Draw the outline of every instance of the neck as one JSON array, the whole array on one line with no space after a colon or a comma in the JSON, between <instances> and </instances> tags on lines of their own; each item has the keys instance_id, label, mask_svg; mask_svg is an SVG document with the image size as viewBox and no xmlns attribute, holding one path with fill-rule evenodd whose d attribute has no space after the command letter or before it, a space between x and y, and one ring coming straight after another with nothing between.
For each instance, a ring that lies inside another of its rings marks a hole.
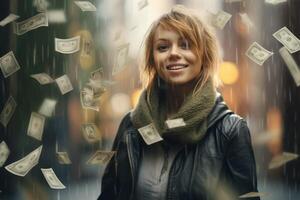
<instances>
[{"instance_id":1,"label":"neck","mask_svg":"<svg viewBox=\"0 0 300 200\"><path fill-rule=\"evenodd\" d=\"M176 85L168 84L166 95L167 111L167 115L169 116L177 112L183 103L185 99L186 96L192 92L193 92L195 86L197 82L197 80L193 80L185 84L180 85Z\"/></svg>"}]
</instances>

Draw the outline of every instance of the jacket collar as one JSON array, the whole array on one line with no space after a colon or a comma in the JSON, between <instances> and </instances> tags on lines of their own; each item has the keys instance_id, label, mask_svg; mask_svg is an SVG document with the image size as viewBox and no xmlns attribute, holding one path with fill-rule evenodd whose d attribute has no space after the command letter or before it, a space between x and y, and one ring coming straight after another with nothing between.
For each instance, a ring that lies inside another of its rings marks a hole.
<instances>
[{"instance_id":1,"label":"jacket collar","mask_svg":"<svg viewBox=\"0 0 300 200\"><path fill-rule=\"evenodd\" d=\"M215 104L212 110L208 116L208 120L207 122L208 128L212 127L215 123L226 115L232 113L233 113L228 107L224 101L223 98L219 92L217 92L216 95L216 99Z\"/></svg>"}]
</instances>

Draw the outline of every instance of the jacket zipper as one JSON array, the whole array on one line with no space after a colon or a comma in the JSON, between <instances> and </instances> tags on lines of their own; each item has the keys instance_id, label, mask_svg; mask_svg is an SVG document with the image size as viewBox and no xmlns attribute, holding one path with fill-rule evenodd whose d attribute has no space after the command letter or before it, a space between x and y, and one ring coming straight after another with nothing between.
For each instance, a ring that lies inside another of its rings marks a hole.
<instances>
[{"instance_id":1,"label":"jacket zipper","mask_svg":"<svg viewBox=\"0 0 300 200\"><path fill-rule=\"evenodd\" d=\"M134 180L135 182L133 171L134 173L133 169L134 171L133 166L133 165L132 161L133 163L132 156L131 145L129 139L130 141L129 135L126 135L127 152L128 153L129 163L131 171L131 174L132 180L131 186L132 190L131 188L130 198L128 199L133 199L134 187Z\"/></svg>"}]
</instances>

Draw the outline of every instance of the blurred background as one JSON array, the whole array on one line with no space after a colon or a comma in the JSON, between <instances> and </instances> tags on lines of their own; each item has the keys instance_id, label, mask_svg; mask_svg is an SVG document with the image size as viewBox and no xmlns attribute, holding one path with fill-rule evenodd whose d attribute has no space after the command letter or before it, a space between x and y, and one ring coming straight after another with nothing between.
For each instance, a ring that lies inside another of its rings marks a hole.
<instances>
[{"instance_id":1,"label":"blurred background","mask_svg":"<svg viewBox=\"0 0 300 200\"><path fill-rule=\"evenodd\" d=\"M181 4L194 9L209 23L218 11L223 10L232 16L223 28L216 28L223 59L220 69L220 75L223 85L219 89L228 105L232 110L246 119L250 128L257 167L259 191L265 194L260 199L280 200L284 199L293 200L300 199L300 162L297 158L288 162L281 157L284 152L298 154L300 145L300 91L278 51L283 46L271 35L283 27L287 27L296 37L300 37L300 0L141 0L88 0L96 7L96 11L84 12L71 0L1 0L0 21L12 13L20 16L15 22L20 22L38 14L41 10L39 6L43 7L42 11L48 14L48 26L40 27L21 35L14 34L14 22L0 28L0 58L12 50L21 69L6 78L0 73L0 108L1 112L10 96L14 98L17 104L16 109L6 128L0 123L0 142L5 141L10 151L9 157L0 169L0 199L15 199L19 200L44 199L71 200L96 199L100 193L101 179L105 165L99 164L86 164L87 160L98 150L110 150L114 138L120 121L124 115L134 107L141 91L138 68L142 52L141 43L150 24L162 14L168 11L174 4ZM31 112L37 112L46 97L57 101L53 116L46 118L42 141L26 136ZM105 86L105 92L93 103L100 111L83 108L80 93L89 81L91 72L102 69L102 79L108 82ZM43 148L39 162L25 177L14 176L3 167L24 157L42 144ZM63 96L55 83L45 85L41 85L29 75L45 72L54 79L67 74L74 89ZM80 35L80 50L71 54L63 54L56 51L54 38L69 38ZM255 41L274 54L260 66L248 58L245 53L253 42ZM66 188L62 190L50 189L39 168L52 168ZM96 142L90 142L83 136L82 124L91 123L96 125L101 136ZM68 153L72 164L63 165L58 162L56 155L58 151ZM270 163L274 158L281 159L282 164L275 168L270 169ZM300 63L300 53L295 51L292 55L296 63Z\"/></svg>"}]
</instances>

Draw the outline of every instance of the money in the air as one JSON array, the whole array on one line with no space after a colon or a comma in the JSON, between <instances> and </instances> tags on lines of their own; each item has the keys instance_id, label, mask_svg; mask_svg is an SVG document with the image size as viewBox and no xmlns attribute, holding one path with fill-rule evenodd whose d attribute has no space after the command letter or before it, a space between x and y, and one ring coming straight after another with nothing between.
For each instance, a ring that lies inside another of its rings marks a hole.
<instances>
[{"instance_id":1,"label":"money in the air","mask_svg":"<svg viewBox=\"0 0 300 200\"><path fill-rule=\"evenodd\" d=\"M4 27L6 25L14 21L19 18L19 16L11 13L12 14L10 14L5 18L1 21L0 22L0 26Z\"/></svg>"},{"instance_id":2,"label":"money in the air","mask_svg":"<svg viewBox=\"0 0 300 200\"><path fill-rule=\"evenodd\" d=\"M62 95L63 95L73 90L73 87L69 78L67 75L64 75L56 79L55 80L57 84Z\"/></svg>"},{"instance_id":3,"label":"money in the air","mask_svg":"<svg viewBox=\"0 0 300 200\"><path fill-rule=\"evenodd\" d=\"M96 11L97 9L91 2L87 1L74 1L75 4L83 11Z\"/></svg>"},{"instance_id":4,"label":"money in the air","mask_svg":"<svg viewBox=\"0 0 300 200\"><path fill-rule=\"evenodd\" d=\"M263 64L267 59L273 55L273 52L271 52L267 50L260 45L256 42L254 42L248 49L246 52L246 56L259 65L263 65Z\"/></svg>"},{"instance_id":5,"label":"money in the air","mask_svg":"<svg viewBox=\"0 0 300 200\"><path fill-rule=\"evenodd\" d=\"M5 169L11 173L16 175L19 176L25 176L32 168L38 164L39 160L42 150L42 145L30 153L26 156L19 160L6 166Z\"/></svg>"},{"instance_id":6,"label":"money in the air","mask_svg":"<svg viewBox=\"0 0 300 200\"><path fill-rule=\"evenodd\" d=\"M11 96L10 96L5 104L3 109L0 115L0 121L4 126L5 127L7 126L16 108L17 104L13 97Z\"/></svg>"},{"instance_id":7,"label":"money in the air","mask_svg":"<svg viewBox=\"0 0 300 200\"><path fill-rule=\"evenodd\" d=\"M294 53L300 50L300 41L287 27L283 27L274 33L273 36L281 43L285 46L290 53Z\"/></svg>"},{"instance_id":8,"label":"money in the air","mask_svg":"<svg viewBox=\"0 0 300 200\"><path fill-rule=\"evenodd\" d=\"M279 51L279 52L290 72L297 86L300 86L300 71L298 66L296 62L292 56L285 47L282 47Z\"/></svg>"},{"instance_id":9,"label":"money in the air","mask_svg":"<svg viewBox=\"0 0 300 200\"><path fill-rule=\"evenodd\" d=\"M39 27L48 26L48 17L46 13L40 13L21 22L15 23L14 30L14 31L17 35L21 35L26 33L29 31L39 28Z\"/></svg>"},{"instance_id":10,"label":"money in the air","mask_svg":"<svg viewBox=\"0 0 300 200\"><path fill-rule=\"evenodd\" d=\"M43 131L44 131L45 118L44 116L39 114L35 112L32 112L31 115L28 128L27 131L27 135L36 139L40 141L42 140Z\"/></svg>"},{"instance_id":11,"label":"money in the air","mask_svg":"<svg viewBox=\"0 0 300 200\"><path fill-rule=\"evenodd\" d=\"M64 189L66 188L58 178L52 168L44 168L46 169L41 168L41 170L49 186L53 189Z\"/></svg>"},{"instance_id":12,"label":"money in the air","mask_svg":"<svg viewBox=\"0 0 300 200\"><path fill-rule=\"evenodd\" d=\"M71 54L76 52L80 50L80 36L76 36L71 38L65 39L55 38L55 51L56 51L63 54Z\"/></svg>"},{"instance_id":13,"label":"money in the air","mask_svg":"<svg viewBox=\"0 0 300 200\"><path fill-rule=\"evenodd\" d=\"M93 143L98 141L101 140L101 136L100 132L98 128L95 124L91 123L86 123L81 126L83 135L86 141L90 143Z\"/></svg>"},{"instance_id":14,"label":"money in the air","mask_svg":"<svg viewBox=\"0 0 300 200\"><path fill-rule=\"evenodd\" d=\"M10 76L14 73L20 69L20 66L15 57L13 52L11 51L9 52L0 58L0 67L3 74L5 78L9 77Z\"/></svg>"},{"instance_id":15,"label":"money in the air","mask_svg":"<svg viewBox=\"0 0 300 200\"><path fill-rule=\"evenodd\" d=\"M215 27L222 30L225 26L232 16L232 15L226 12L221 10L220 12L219 10L217 14L214 14L213 18L212 23Z\"/></svg>"},{"instance_id":16,"label":"money in the air","mask_svg":"<svg viewBox=\"0 0 300 200\"><path fill-rule=\"evenodd\" d=\"M56 154L59 164L70 164L72 163L67 152L57 152Z\"/></svg>"},{"instance_id":17,"label":"money in the air","mask_svg":"<svg viewBox=\"0 0 300 200\"><path fill-rule=\"evenodd\" d=\"M53 82L54 81L48 74L44 73L41 73L37 74L33 74L29 76L31 77L37 81L42 85L48 84Z\"/></svg>"},{"instance_id":18,"label":"money in the air","mask_svg":"<svg viewBox=\"0 0 300 200\"><path fill-rule=\"evenodd\" d=\"M6 161L10 153L10 151L6 143L4 142L6 141L2 141L0 144L0 167L2 167Z\"/></svg>"},{"instance_id":19,"label":"money in the air","mask_svg":"<svg viewBox=\"0 0 300 200\"><path fill-rule=\"evenodd\" d=\"M104 165L108 163L111 159L115 153L115 151L101 151L99 150L95 152L89 159L89 160L85 163L89 165L100 164Z\"/></svg>"}]
</instances>

